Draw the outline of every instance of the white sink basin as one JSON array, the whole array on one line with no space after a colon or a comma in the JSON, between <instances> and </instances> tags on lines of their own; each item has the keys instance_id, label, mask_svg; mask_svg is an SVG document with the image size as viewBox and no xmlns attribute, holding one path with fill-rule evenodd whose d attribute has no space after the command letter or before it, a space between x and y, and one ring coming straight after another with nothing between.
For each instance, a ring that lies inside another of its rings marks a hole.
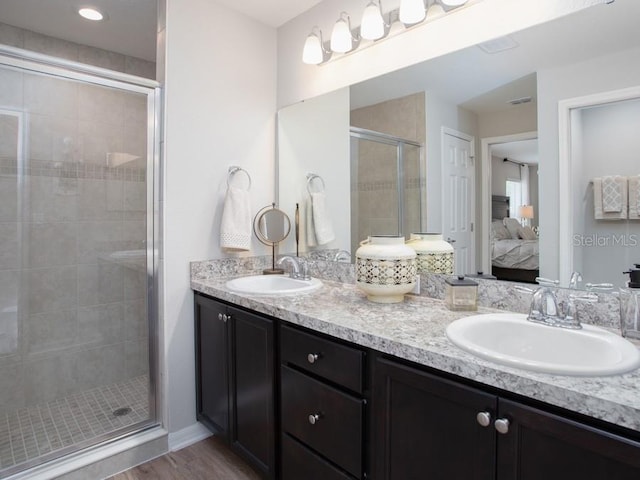
<instances>
[{"instance_id":1,"label":"white sink basin","mask_svg":"<svg viewBox=\"0 0 640 480\"><path fill-rule=\"evenodd\" d=\"M457 346L480 357L502 364L539 372L563 375L582 376L594 376L620 374L640 367L640 350L630 342L622 337L603 329L585 324L581 330L570 330L538 324L526 320L526 314L480 314L451 322L446 331L447 337Z\"/></svg>"},{"instance_id":2,"label":"white sink basin","mask_svg":"<svg viewBox=\"0 0 640 480\"><path fill-rule=\"evenodd\" d=\"M255 295L287 295L310 292L322 287L322 282L315 278L308 280L295 279L288 276L278 275L255 275L233 279L227 282L226 286L229 290L240 293Z\"/></svg>"}]
</instances>

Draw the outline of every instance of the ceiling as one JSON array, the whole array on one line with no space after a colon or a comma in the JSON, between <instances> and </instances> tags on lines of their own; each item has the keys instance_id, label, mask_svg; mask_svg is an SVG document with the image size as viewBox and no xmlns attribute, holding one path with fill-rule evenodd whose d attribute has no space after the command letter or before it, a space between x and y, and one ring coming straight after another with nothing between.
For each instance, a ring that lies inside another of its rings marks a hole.
<instances>
[{"instance_id":1,"label":"ceiling","mask_svg":"<svg viewBox=\"0 0 640 480\"><path fill-rule=\"evenodd\" d=\"M156 59L157 0L91 0L87 2L82 0L0 0L0 22L66 40L152 61ZM262 23L276 28L319 3L322 0L215 0L216 2L242 13ZM106 21L96 23L85 20L77 15L78 6L92 5L108 15Z\"/></svg>"}]
</instances>

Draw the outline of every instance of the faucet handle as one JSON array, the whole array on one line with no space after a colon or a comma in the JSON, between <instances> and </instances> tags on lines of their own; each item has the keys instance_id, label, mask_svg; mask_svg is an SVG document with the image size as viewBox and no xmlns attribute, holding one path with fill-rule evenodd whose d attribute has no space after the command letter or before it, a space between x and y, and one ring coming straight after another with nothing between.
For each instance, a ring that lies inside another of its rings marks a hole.
<instances>
[{"instance_id":1,"label":"faucet handle","mask_svg":"<svg viewBox=\"0 0 640 480\"><path fill-rule=\"evenodd\" d=\"M536 277L535 280L538 284L542 286L552 287L556 287L560 284L559 280L555 280L549 279L542 277Z\"/></svg>"},{"instance_id":2,"label":"faucet handle","mask_svg":"<svg viewBox=\"0 0 640 480\"><path fill-rule=\"evenodd\" d=\"M613 290L614 286L613 284L609 283L602 283L596 284L588 283L584 286L588 292L605 292Z\"/></svg>"},{"instance_id":3,"label":"faucet handle","mask_svg":"<svg viewBox=\"0 0 640 480\"><path fill-rule=\"evenodd\" d=\"M535 289L519 285L515 285L513 288L517 291L523 293L533 294L535 291Z\"/></svg>"}]
</instances>

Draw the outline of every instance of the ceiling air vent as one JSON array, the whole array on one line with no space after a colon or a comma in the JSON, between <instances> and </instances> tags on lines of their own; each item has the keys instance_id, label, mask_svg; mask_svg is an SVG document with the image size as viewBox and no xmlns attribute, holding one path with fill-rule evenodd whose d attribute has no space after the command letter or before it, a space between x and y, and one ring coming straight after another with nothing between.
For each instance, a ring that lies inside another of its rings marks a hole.
<instances>
[{"instance_id":1,"label":"ceiling air vent","mask_svg":"<svg viewBox=\"0 0 640 480\"><path fill-rule=\"evenodd\" d=\"M478 44L478 47L488 54L493 54L504 51L512 49L518 47L519 45L512 37L507 35L508 36L499 37L495 39L491 40Z\"/></svg>"},{"instance_id":2,"label":"ceiling air vent","mask_svg":"<svg viewBox=\"0 0 640 480\"><path fill-rule=\"evenodd\" d=\"M525 97L516 98L508 101L507 103L511 104L512 105L516 105L528 103L532 101L532 97L530 96L523 96Z\"/></svg>"}]
</instances>

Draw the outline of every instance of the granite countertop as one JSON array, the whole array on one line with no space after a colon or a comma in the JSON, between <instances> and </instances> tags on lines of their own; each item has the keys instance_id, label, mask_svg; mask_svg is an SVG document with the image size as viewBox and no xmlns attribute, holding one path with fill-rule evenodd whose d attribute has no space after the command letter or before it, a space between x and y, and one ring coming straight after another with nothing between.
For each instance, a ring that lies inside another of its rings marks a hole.
<instances>
[{"instance_id":1,"label":"granite countertop","mask_svg":"<svg viewBox=\"0 0 640 480\"><path fill-rule=\"evenodd\" d=\"M583 414L640 432L640 369L623 375L599 377L573 377L538 373L505 366L478 358L458 348L446 338L445 330L448 323L472 313L454 312L447 309L443 301L423 296L407 295L402 304L378 304L368 301L365 296L354 284L323 280L323 286L314 292L293 296L255 296L232 293L223 285L231 277L205 278L192 277L191 286L193 290L344 340L407 360ZM479 308L477 313L500 312L495 309Z\"/></svg>"}]
</instances>

